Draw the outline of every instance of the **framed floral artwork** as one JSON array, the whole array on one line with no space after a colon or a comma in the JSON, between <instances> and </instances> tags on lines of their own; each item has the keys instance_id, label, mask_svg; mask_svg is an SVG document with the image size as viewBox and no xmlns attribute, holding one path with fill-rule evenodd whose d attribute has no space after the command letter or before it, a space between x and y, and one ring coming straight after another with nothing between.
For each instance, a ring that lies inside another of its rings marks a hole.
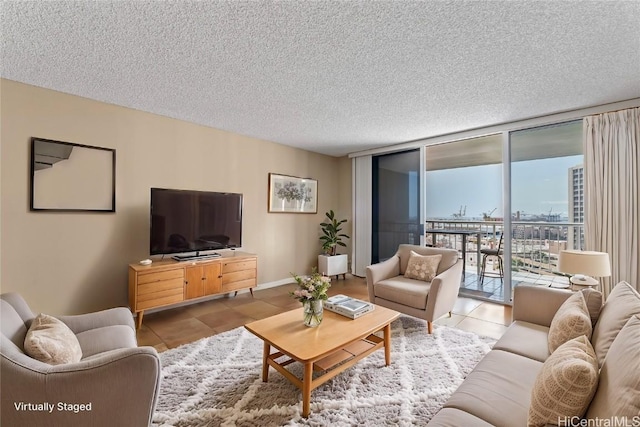
<instances>
[{"instance_id":1,"label":"framed floral artwork","mask_svg":"<svg viewBox=\"0 0 640 427\"><path fill-rule=\"evenodd\" d=\"M269 173L269 187L268 212L273 213L317 213L317 180L306 178L302 178L272 173Z\"/></svg>"}]
</instances>

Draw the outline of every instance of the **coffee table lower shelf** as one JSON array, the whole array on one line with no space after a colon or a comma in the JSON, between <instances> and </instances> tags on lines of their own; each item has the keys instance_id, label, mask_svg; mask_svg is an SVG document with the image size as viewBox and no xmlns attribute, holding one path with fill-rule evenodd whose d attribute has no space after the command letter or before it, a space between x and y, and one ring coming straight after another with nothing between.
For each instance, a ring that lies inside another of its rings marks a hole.
<instances>
[{"instance_id":1,"label":"coffee table lower shelf","mask_svg":"<svg viewBox=\"0 0 640 427\"><path fill-rule=\"evenodd\" d=\"M352 361L354 362L342 369L338 373L349 367L378 349L384 346L384 340L373 334L363 339L354 342L331 354L313 363L313 367L314 371L328 371L344 362ZM268 364L272 366L284 375L288 375L281 370L282 369L289 374L291 373L283 367L296 361L290 358L285 354L281 352L277 352L268 355ZM288 358L281 362L276 361L284 356Z\"/></svg>"},{"instance_id":2,"label":"coffee table lower shelf","mask_svg":"<svg viewBox=\"0 0 640 427\"><path fill-rule=\"evenodd\" d=\"M268 366L272 366L303 392L303 396L309 396L311 391L330 380L372 353L381 348L385 347L385 339L372 334L362 339L357 340L318 360L304 363L304 378L300 379L284 367L297 361L280 351L271 354L271 345L265 341L264 348L263 381L268 382ZM303 416L309 416L309 403L308 398L303 400ZM385 365L389 365L390 361L385 350ZM313 379L313 371L324 373ZM390 335L387 329L391 329L387 326L384 333ZM279 362L281 358L285 359Z\"/></svg>"}]
</instances>

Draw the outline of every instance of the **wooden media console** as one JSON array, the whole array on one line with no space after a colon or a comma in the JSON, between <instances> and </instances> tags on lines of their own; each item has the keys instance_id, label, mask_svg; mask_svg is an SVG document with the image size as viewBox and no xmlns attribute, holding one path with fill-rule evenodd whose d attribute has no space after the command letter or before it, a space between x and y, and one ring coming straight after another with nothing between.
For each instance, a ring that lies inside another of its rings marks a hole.
<instances>
[{"instance_id":1,"label":"wooden media console","mask_svg":"<svg viewBox=\"0 0 640 427\"><path fill-rule=\"evenodd\" d=\"M129 265L129 305L131 309L137 316L136 327L140 329L145 310L158 308L211 295L223 294L248 288L253 295L253 289L257 284L257 255L235 251L221 253L220 257L200 260L182 261L169 260L157 261L149 265L143 265L135 263Z\"/></svg>"}]
</instances>

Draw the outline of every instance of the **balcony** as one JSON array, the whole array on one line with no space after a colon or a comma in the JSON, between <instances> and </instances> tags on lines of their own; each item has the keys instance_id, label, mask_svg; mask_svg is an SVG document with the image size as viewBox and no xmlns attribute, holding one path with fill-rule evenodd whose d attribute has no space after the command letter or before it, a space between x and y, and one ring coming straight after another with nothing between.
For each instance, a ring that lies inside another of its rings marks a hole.
<instances>
[{"instance_id":1,"label":"balcony","mask_svg":"<svg viewBox=\"0 0 640 427\"><path fill-rule=\"evenodd\" d=\"M557 271L558 256L560 251L566 249L582 249L584 240L583 223L512 221L511 240L511 280L512 286L527 284L543 286L568 286L568 278ZM480 243L477 236L471 236L467 239L465 251L462 250L462 237L454 235L426 233L426 244L438 247L454 248L458 250L461 258L465 252L465 272L459 295L503 302L504 298L504 288L502 280L498 277L488 277L493 273L497 276L499 264L490 259L487 263L487 275L482 285L479 280L478 249L496 247L505 227L501 221L431 220L426 221L426 229L479 230Z\"/></svg>"}]
</instances>

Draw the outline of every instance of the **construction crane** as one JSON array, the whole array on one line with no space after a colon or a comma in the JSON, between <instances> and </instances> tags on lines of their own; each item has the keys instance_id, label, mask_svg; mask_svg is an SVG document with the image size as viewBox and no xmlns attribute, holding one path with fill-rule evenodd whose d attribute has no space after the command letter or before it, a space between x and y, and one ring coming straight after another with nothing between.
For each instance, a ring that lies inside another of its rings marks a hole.
<instances>
[{"instance_id":1,"label":"construction crane","mask_svg":"<svg viewBox=\"0 0 640 427\"><path fill-rule=\"evenodd\" d=\"M464 205L464 209L463 211L463 206L461 205L459 210L458 213L453 213L452 216L454 218L463 218L466 214L466 205Z\"/></svg>"},{"instance_id":2,"label":"construction crane","mask_svg":"<svg viewBox=\"0 0 640 427\"><path fill-rule=\"evenodd\" d=\"M496 208L495 208L488 213L484 212L483 213L483 219L486 220L490 220L492 213L496 211L498 209Z\"/></svg>"},{"instance_id":3,"label":"construction crane","mask_svg":"<svg viewBox=\"0 0 640 427\"><path fill-rule=\"evenodd\" d=\"M554 208L551 208L547 216L547 221L550 222L555 222L559 221L560 216L559 212L558 214L552 214L552 209Z\"/></svg>"}]
</instances>

